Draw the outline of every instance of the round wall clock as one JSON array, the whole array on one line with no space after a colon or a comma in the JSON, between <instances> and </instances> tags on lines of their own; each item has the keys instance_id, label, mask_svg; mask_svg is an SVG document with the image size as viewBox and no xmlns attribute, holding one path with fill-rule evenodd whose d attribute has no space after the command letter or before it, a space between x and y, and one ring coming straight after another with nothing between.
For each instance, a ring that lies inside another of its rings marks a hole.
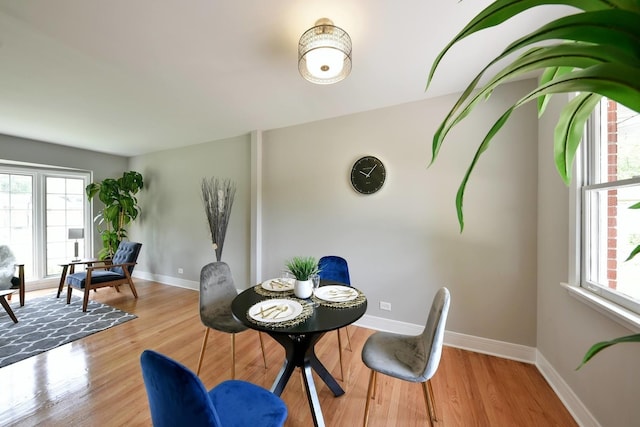
<instances>
[{"instance_id":1,"label":"round wall clock","mask_svg":"<svg viewBox=\"0 0 640 427\"><path fill-rule=\"evenodd\" d=\"M353 165L351 172L351 182L354 189L360 193L365 194L372 194L380 190L384 183L386 176L386 172L384 164L377 158L373 156L364 156L356 161Z\"/></svg>"}]
</instances>

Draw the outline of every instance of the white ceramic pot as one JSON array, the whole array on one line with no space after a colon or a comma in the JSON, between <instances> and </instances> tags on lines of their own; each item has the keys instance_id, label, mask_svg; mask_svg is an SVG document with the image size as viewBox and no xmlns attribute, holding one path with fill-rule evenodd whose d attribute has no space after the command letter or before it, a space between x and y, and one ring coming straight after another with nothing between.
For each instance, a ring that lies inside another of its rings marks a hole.
<instances>
[{"instance_id":1,"label":"white ceramic pot","mask_svg":"<svg viewBox=\"0 0 640 427\"><path fill-rule=\"evenodd\" d=\"M294 287L294 293L296 297L304 299L308 298L312 295L313 291L313 284L312 280L304 280L306 281L295 280Z\"/></svg>"}]
</instances>

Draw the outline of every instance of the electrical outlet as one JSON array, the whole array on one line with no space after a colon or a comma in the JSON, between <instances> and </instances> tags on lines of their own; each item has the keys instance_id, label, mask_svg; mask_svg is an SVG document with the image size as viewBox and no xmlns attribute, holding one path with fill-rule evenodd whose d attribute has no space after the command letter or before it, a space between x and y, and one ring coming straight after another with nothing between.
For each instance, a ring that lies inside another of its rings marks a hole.
<instances>
[{"instance_id":1,"label":"electrical outlet","mask_svg":"<svg viewBox=\"0 0 640 427\"><path fill-rule=\"evenodd\" d=\"M179 274L183 274L184 271L183 268L178 268L178 272Z\"/></svg>"},{"instance_id":2,"label":"electrical outlet","mask_svg":"<svg viewBox=\"0 0 640 427\"><path fill-rule=\"evenodd\" d=\"M379 306L380 309L382 310L391 311L391 303L382 301L380 301Z\"/></svg>"}]
</instances>

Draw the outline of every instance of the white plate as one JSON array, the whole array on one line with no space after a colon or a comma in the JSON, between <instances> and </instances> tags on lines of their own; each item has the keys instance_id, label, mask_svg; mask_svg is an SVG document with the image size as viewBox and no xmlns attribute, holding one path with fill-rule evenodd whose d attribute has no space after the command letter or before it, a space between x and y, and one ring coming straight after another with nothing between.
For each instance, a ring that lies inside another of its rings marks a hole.
<instances>
[{"instance_id":1,"label":"white plate","mask_svg":"<svg viewBox=\"0 0 640 427\"><path fill-rule=\"evenodd\" d=\"M318 298L330 302L344 302L353 300L358 297L358 292L354 288L345 286L335 285L329 285L320 287L316 290L315 295Z\"/></svg>"},{"instance_id":2,"label":"white plate","mask_svg":"<svg viewBox=\"0 0 640 427\"><path fill-rule=\"evenodd\" d=\"M260 322L273 323L281 322L293 319L302 313L303 309L302 305L296 301L285 299L270 299L259 302L250 308L248 313L250 317Z\"/></svg>"},{"instance_id":3,"label":"white plate","mask_svg":"<svg viewBox=\"0 0 640 427\"><path fill-rule=\"evenodd\" d=\"M261 284L261 287L266 290L274 292L281 292L290 291L294 289L294 285L293 281L289 281L288 279L283 279L277 278L275 279L271 279L266 281Z\"/></svg>"}]
</instances>

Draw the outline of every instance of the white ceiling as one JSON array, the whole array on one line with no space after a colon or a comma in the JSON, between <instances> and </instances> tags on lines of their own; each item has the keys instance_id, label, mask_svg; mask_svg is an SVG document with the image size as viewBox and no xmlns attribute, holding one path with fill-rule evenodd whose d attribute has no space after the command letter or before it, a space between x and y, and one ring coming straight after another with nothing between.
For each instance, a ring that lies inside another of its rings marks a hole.
<instances>
[{"instance_id":1,"label":"white ceiling","mask_svg":"<svg viewBox=\"0 0 640 427\"><path fill-rule=\"evenodd\" d=\"M404 103L460 91L475 73L512 39L536 27L550 15L566 14L567 9L550 6L526 13L512 23L475 35L455 48L442 64L428 93L424 91L428 69L440 49L489 1L479 0L133 0L0 0L0 133L129 156L246 134L253 130L266 130ZM346 80L330 86L314 85L302 79L297 70L297 43L300 35L320 17L327 17L350 34L353 44L353 70Z\"/></svg>"}]
</instances>

